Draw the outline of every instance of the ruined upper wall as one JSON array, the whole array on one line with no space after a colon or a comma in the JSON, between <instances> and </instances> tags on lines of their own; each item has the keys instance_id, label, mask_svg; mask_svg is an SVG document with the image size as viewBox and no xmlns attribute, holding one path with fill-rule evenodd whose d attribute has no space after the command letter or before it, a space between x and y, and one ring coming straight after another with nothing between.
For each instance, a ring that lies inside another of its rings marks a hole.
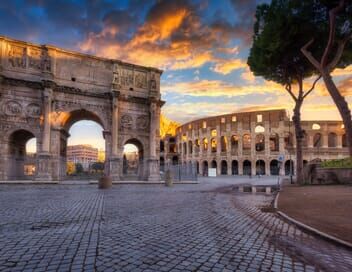
<instances>
[{"instance_id":1,"label":"ruined upper wall","mask_svg":"<svg viewBox=\"0 0 352 272\"><path fill-rule=\"evenodd\" d=\"M59 85L77 88L86 91L97 92L106 92L115 89L120 91L124 94L136 96L147 97L151 96L160 97L160 76L162 71L155 68L145 67L127 63L117 60L107 59L65 50L60 48L48 45L38 45L26 42L15 40L0 36L0 74L4 76L24 80L34 81L51 80Z\"/></svg>"}]
</instances>

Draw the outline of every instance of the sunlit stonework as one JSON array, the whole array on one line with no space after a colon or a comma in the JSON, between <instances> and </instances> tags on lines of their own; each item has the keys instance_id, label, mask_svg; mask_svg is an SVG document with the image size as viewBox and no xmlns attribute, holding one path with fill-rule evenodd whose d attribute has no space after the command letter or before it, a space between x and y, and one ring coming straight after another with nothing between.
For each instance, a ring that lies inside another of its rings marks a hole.
<instances>
[{"instance_id":1,"label":"sunlit stonework","mask_svg":"<svg viewBox=\"0 0 352 272\"><path fill-rule=\"evenodd\" d=\"M37 180L63 180L66 175L66 153L70 127L76 122L82 120L91 120L100 124L104 130L106 157L105 173L117 181L125 177L122 170L123 154L123 146L128 143L134 143L139 149L140 164L138 168L138 180L159 180L159 131L160 107L164 104L160 99L160 80L161 70L125 63L118 60L105 59L64 50L53 46L42 46L0 37L0 175L0 180L17 180L25 178L26 174L24 171L27 158L24 144L34 136L37 140L37 155L35 163L36 174L33 178Z\"/></svg>"}]
</instances>

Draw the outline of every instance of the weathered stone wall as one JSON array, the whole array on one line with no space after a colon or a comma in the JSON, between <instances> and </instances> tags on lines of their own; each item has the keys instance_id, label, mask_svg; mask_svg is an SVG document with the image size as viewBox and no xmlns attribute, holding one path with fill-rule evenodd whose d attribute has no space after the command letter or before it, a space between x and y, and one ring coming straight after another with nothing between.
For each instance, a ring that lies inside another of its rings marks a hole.
<instances>
[{"instance_id":1,"label":"weathered stone wall","mask_svg":"<svg viewBox=\"0 0 352 272\"><path fill-rule=\"evenodd\" d=\"M45 180L50 179L63 179L66 174L66 148L69 129L75 122L88 119L97 122L103 127L106 144L106 172L112 175L116 181L121 178L123 144L130 139L137 139L141 144L145 163L144 167L145 171L141 178L157 179L156 175L159 171L150 160L158 160L159 155L152 152L150 143L158 142L158 133L155 124L159 123L160 109L163 103L160 99L160 70L126 63L116 60L106 59L65 50L52 46L33 44L0 37L0 143L1 147L0 174L0 179L7 179L10 152L8 142L13 132L22 129L31 132L38 140L37 161L37 178ZM157 106L157 113L152 116L152 105Z\"/></svg>"},{"instance_id":2,"label":"weathered stone wall","mask_svg":"<svg viewBox=\"0 0 352 272\"><path fill-rule=\"evenodd\" d=\"M279 172L280 175L290 174L290 159L295 165L295 147L294 126L289 120L285 110L271 110L267 111L242 112L200 119L184 124L177 129L177 151L183 164L192 162L198 164L200 174L205 173L204 168L216 164L217 173L227 175L238 174L259 173L268 175L277 173L277 165L279 157L282 156L283 162ZM343 158L348 156L342 121L302 121L302 126L306 133L303 150L303 160L308 161L318 158L323 159L330 159ZM212 150L211 145L212 140L216 142L216 147ZM209 148L204 148L206 140ZM169 150L166 145L165 150ZM165 157L169 155L164 153Z\"/></svg>"}]
</instances>

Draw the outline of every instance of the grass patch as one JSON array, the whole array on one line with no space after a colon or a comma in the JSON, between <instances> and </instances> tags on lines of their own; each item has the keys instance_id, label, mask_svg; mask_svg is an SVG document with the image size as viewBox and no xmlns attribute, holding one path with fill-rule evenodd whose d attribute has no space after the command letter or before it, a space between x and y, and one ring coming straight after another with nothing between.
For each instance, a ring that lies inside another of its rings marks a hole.
<instances>
[{"instance_id":1,"label":"grass patch","mask_svg":"<svg viewBox=\"0 0 352 272\"><path fill-rule=\"evenodd\" d=\"M344 159L327 160L322 162L321 165L322 168L352 168L352 157Z\"/></svg>"}]
</instances>

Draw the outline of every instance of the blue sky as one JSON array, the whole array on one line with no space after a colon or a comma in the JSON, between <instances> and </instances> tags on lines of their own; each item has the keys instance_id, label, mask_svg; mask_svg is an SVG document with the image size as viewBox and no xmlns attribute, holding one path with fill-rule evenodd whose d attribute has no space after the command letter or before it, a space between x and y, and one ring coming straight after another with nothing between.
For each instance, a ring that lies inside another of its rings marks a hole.
<instances>
[{"instance_id":1,"label":"blue sky","mask_svg":"<svg viewBox=\"0 0 352 272\"><path fill-rule=\"evenodd\" d=\"M0 4L0 35L42 44L51 44L72 50L149 66L157 67L165 70L161 79L162 98L167 102L161 111L167 117L181 123L194 119L206 116L249 110L279 108L292 109L293 103L282 87L274 83L253 76L246 63L250 46L256 5L266 1L246 0L180 0L176 1L136 0L105 0L101 1L91 0L2 0ZM307 100L302 110L302 119L340 119L332 100L326 93L324 86L321 82ZM335 72L334 78L344 87L348 102L352 102L352 95L350 89L352 68ZM72 139L82 137L78 132L93 128L90 123L80 122L76 134L75 130L71 131ZM99 135L98 124L95 129Z\"/></svg>"}]
</instances>

